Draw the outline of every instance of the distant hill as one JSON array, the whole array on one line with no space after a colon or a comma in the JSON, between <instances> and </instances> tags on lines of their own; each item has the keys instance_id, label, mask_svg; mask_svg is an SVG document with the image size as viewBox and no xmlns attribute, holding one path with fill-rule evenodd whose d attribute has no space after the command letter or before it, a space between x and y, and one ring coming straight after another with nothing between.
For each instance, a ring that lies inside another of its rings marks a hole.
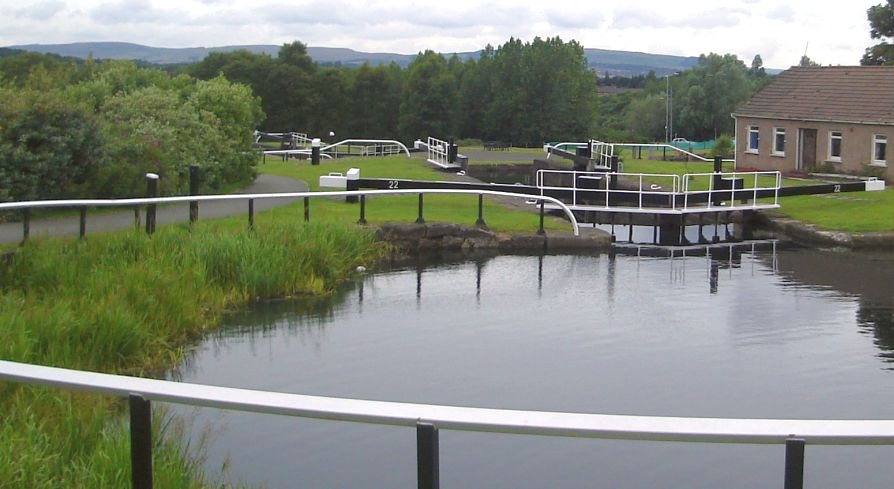
<instances>
[{"instance_id":1,"label":"distant hill","mask_svg":"<svg viewBox=\"0 0 894 489\"><path fill-rule=\"evenodd\" d=\"M85 42L66 44L37 44L8 46L8 48L82 58L92 55L95 59L123 59L138 60L158 64L168 64L191 63L200 61L211 52L227 52L242 50L276 56L280 45L246 45L238 46L175 48L160 48L121 42ZM696 65L699 58L599 49L584 49L590 68L600 74L631 76L655 71L658 76L688 69ZM393 63L406 67L416 56L391 53L367 53L345 48L316 47L310 46L307 53L317 62L323 64L340 64L346 66L358 66L364 63L375 65ZM477 58L479 52L455 53L462 59Z\"/></svg>"}]
</instances>

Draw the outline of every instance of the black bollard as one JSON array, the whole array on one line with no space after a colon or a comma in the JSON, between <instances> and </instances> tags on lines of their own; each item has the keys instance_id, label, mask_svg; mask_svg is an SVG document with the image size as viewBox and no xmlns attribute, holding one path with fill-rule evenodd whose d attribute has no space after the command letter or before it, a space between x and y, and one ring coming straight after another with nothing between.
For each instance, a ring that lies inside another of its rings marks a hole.
<instances>
[{"instance_id":1,"label":"black bollard","mask_svg":"<svg viewBox=\"0 0 894 489\"><path fill-rule=\"evenodd\" d=\"M200 172L198 165L190 165L189 170L189 196L195 196L199 194ZM198 220L198 201L189 201L189 221L190 225Z\"/></svg>"},{"instance_id":2,"label":"black bollard","mask_svg":"<svg viewBox=\"0 0 894 489\"><path fill-rule=\"evenodd\" d=\"M713 163L713 170L711 190L717 192L723 189L722 172L722 156L715 156ZM721 199L716 194L712 194L711 204L715 206L721 205Z\"/></svg>"},{"instance_id":3,"label":"black bollard","mask_svg":"<svg viewBox=\"0 0 894 489\"><path fill-rule=\"evenodd\" d=\"M311 165L319 165L321 156L321 142L319 138L314 138L311 143Z\"/></svg>"},{"instance_id":4,"label":"black bollard","mask_svg":"<svg viewBox=\"0 0 894 489\"><path fill-rule=\"evenodd\" d=\"M155 232L156 216L156 204L152 203L147 205L146 214L146 233L151 236ZM152 173L146 173L145 176L147 184L147 198L153 198L157 197L158 191L157 183L158 184L159 175Z\"/></svg>"},{"instance_id":5,"label":"black bollard","mask_svg":"<svg viewBox=\"0 0 894 489\"><path fill-rule=\"evenodd\" d=\"M612 155L610 161L610 166L611 174L609 177L609 189L614 191L617 187L618 179L617 172L618 174L620 164L618 155Z\"/></svg>"}]
</instances>

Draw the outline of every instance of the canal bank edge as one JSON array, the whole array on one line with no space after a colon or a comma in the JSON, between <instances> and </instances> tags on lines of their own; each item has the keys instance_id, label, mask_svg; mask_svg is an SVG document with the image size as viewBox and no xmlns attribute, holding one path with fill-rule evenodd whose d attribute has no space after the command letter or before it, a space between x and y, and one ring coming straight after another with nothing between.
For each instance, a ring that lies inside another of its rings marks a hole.
<instances>
[{"instance_id":1,"label":"canal bank edge","mask_svg":"<svg viewBox=\"0 0 894 489\"><path fill-rule=\"evenodd\" d=\"M574 236L570 233L562 233L552 232L542 235L534 233L496 233L486 229L439 222L437 223L383 223L376 231L376 240L388 242L400 251L411 253L434 251L452 251L471 252L485 250L498 251L506 253L575 252L600 252L610 250L612 241L610 234L600 230L588 229L579 236Z\"/></svg>"},{"instance_id":2,"label":"canal bank edge","mask_svg":"<svg viewBox=\"0 0 894 489\"><path fill-rule=\"evenodd\" d=\"M757 212L754 216L754 223L763 228L785 236L798 243L811 246L828 247L843 247L856 250L861 249L881 249L894 250L894 231L862 233L850 233L842 231L835 231L823 230L812 224L781 216Z\"/></svg>"}]
</instances>

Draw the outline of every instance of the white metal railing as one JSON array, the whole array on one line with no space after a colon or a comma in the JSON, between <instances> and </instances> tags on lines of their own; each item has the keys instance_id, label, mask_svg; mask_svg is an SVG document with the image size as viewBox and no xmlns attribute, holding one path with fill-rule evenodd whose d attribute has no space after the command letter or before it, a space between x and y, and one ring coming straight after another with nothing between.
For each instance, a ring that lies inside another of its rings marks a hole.
<instances>
[{"instance_id":1,"label":"white metal railing","mask_svg":"<svg viewBox=\"0 0 894 489\"><path fill-rule=\"evenodd\" d=\"M401 152L401 148L397 145L393 144L383 144L381 145L376 145L362 146L360 152L361 156L380 156L398 154Z\"/></svg>"},{"instance_id":2,"label":"white metal railing","mask_svg":"<svg viewBox=\"0 0 894 489\"><path fill-rule=\"evenodd\" d=\"M443 168L449 168L458 167L461 165L451 164L449 161L450 144L449 142L432 137L428 137L427 140L428 155L427 160L430 163Z\"/></svg>"},{"instance_id":3,"label":"white metal railing","mask_svg":"<svg viewBox=\"0 0 894 489\"><path fill-rule=\"evenodd\" d=\"M636 195L634 205L614 206L622 211L638 210L687 212L717 210L720 205L725 210L749 208L753 209L778 207L779 190L781 186L781 173L777 171L708 173L678 175L674 174L656 174L613 172L592 172L565 170L543 170L537 171L536 184L542 196L549 191L571 191L571 207L578 209L595 207L592 197L594 191L604 194L602 210L611 209L611 195ZM689 185L700 179L707 180L706 190L692 190ZM759 193L773 192L772 203L758 203ZM570 180L570 184L558 185L549 181L556 178ZM625 186L620 188L609 183L613 179L623 179ZM579 193L587 195L591 203L581 205ZM580 186L580 181L597 181L597 186ZM690 196L707 197L707 203L703 197L696 202L690 202ZM729 188L717 187L718 182L728 182ZM646 196L661 196L657 205L654 199ZM721 191L726 198L721 201L718 196ZM760 184L762 179L772 183ZM742 188L735 188L739 181Z\"/></svg>"},{"instance_id":4,"label":"white metal railing","mask_svg":"<svg viewBox=\"0 0 894 489\"><path fill-rule=\"evenodd\" d=\"M147 379L0 361L0 379L16 382L99 393L130 398L134 409L134 398L145 403L146 408L141 417L131 412L131 430L135 423L150 423L149 400L257 413L385 425L416 426L418 432L434 432L434 441L418 437L419 487L438 487L438 470L423 476L423 466L432 463L437 467L438 449L436 429L479 432L625 440L749 444L786 444L785 488L800 488L803 483L804 445L894 445L894 420L830 420L705 418L615 415L480 408L337 398L262 391ZM151 437L141 442L151 451ZM134 486L139 485L134 474Z\"/></svg>"},{"instance_id":5,"label":"white metal railing","mask_svg":"<svg viewBox=\"0 0 894 489\"><path fill-rule=\"evenodd\" d=\"M249 222L253 222L254 200L290 198L305 198L305 218L307 219L307 203L309 198L326 197L348 197L374 195L431 194L457 194L502 196L527 200L536 199L559 207L569 220L574 235L579 236L579 225L571 209L564 202L549 196L540 196L500 191L469 189L390 189L388 190L354 190L249 194L236 194L117 199L50 200L0 203L0 210L28 210L38 208L55 208L64 207L85 209L92 207L124 207L135 208L139 206L150 207L159 204L192 203L237 200L248 200ZM81 236L84 235L86 214L82 212ZM29 220L25 220L25 238L27 239Z\"/></svg>"},{"instance_id":6,"label":"white metal railing","mask_svg":"<svg viewBox=\"0 0 894 489\"><path fill-rule=\"evenodd\" d=\"M353 154L363 156L371 155L374 153L364 154L364 149L370 145L379 146L390 146L397 149L388 154L397 154L401 152L405 153L407 157L411 157L408 149L404 144L397 140L361 139L347 139L324 146L320 148L321 156L331 160L333 156L327 153L335 153L336 157L343 153L338 150L343 147L347 147L347 151L344 155L349 155ZM311 155L312 149L306 149L284 150L274 150L264 151L264 155ZM360 147L360 153L351 153L354 146Z\"/></svg>"},{"instance_id":7,"label":"white metal railing","mask_svg":"<svg viewBox=\"0 0 894 489\"><path fill-rule=\"evenodd\" d=\"M670 208L675 209L674 196L680 192L681 186L681 176L674 174L611 173L562 170L537 170L536 185L543 195L545 191L554 190L572 191L572 207L579 206L578 197L578 192L586 192L591 194L594 190L604 193L604 208L610 208L610 195L637 195L637 209L649 208L643 201L644 195L659 195L668 197L667 203ZM611 188L610 179L624 177L626 183L632 179L639 183L636 189ZM571 177L571 186L555 185L547 185L547 179L564 177ZM594 181L599 183L597 187L580 187L577 183L581 181ZM670 188L654 183L657 179L670 182Z\"/></svg>"},{"instance_id":8,"label":"white metal railing","mask_svg":"<svg viewBox=\"0 0 894 489\"><path fill-rule=\"evenodd\" d=\"M731 172L709 173L687 174L683 180L684 208L689 208L688 199L690 195L708 194L708 208L715 206L715 202L728 208L744 208L767 207L758 203L758 192L773 192L772 206L778 206L779 190L782 185L782 176L780 171L756 171L754 172ZM708 179L709 185L707 190L691 190L689 187L692 181ZM713 197L717 192L730 193L729 199L724 199L721 203ZM716 188L717 182L729 182L729 188ZM760 183L761 179L773 182L769 185ZM742 188L736 188L738 180L742 182ZM737 200L742 201L748 201L748 203L736 203Z\"/></svg>"}]
</instances>

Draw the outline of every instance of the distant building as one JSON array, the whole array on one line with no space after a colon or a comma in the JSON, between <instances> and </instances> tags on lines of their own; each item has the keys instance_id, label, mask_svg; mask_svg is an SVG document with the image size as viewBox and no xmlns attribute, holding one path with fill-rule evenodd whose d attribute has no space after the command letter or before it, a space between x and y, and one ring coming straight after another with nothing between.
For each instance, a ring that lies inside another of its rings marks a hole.
<instances>
[{"instance_id":1,"label":"distant building","mask_svg":"<svg viewBox=\"0 0 894 489\"><path fill-rule=\"evenodd\" d=\"M794 67L776 76L772 82L732 113L736 123L736 166L763 170L800 171L833 171L839 173L880 176L894 182L894 160L887 148L889 142L894 143L894 66L850 66L846 67Z\"/></svg>"}]
</instances>

